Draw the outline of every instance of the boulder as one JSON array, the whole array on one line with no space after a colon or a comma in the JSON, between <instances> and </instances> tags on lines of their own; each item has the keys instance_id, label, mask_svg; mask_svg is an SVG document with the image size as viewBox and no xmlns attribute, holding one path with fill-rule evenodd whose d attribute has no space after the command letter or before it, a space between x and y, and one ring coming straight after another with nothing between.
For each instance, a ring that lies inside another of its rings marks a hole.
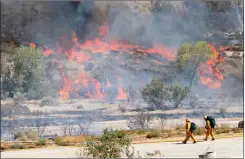
<instances>
[{"instance_id":1,"label":"boulder","mask_svg":"<svg viewBox=\"0 0 245 159\"><path fill-rule=\"evenodd\" d=\"M244 128L244 121L240 121L238 124L238 128Z\"/></svg>"}]
</instances>

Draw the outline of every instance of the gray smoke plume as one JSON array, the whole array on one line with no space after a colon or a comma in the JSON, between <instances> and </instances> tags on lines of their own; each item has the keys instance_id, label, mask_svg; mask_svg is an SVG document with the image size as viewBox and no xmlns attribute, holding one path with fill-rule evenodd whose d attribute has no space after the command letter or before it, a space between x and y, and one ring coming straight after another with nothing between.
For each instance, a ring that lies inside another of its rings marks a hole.
<instances>
[{"instance_id":1,"label":"gray smoke plume","mask_svg":"<svg viewBox=\"0 0 245 159\"><path fill-rule=\"evenodd\" d=\"M187 41L194 42L203 34L209 32L213 32L218 30L226 32L230 30L241 29L241 22L242 20L239 11L239 7L227 2L226 7L222 12L214 12L205 2L201 1L181 1L173 2L157 1L152 4L146 2L137 8L133 7L135 2L125 2L128 7L124 7L120 8L118 6L113 8L109 11L109 19L112 21L110 27L110 32L109 37L118 39L127 40L133 43L147 44L158 43L163 43L169 46L177 46ZM148 6L153 11L142 11L144 6ZM109 5L113 6L112 4Z\"/></svg>"}]
</instances>

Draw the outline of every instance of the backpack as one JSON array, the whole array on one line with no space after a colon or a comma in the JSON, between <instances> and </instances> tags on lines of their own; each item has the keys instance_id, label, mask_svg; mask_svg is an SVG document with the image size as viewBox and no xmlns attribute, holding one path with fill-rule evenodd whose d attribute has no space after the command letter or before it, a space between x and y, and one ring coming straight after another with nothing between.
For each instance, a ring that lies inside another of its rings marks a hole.
<instances>
[{"instance_id":1,"label":"backpack","mask_svg":"<svg viewBox=\"0 0 245 159\"><path fill-rule=\"evenodd\" d=\"M190 131L194 131L196 128L196 124L192 122L191 121Z\"/></svg>"},{"instance_id":2,"label":"backpack","mask_svg":"<svg viewBox=\"0 0 245 159\"><path fill-rule=\"evenodd\" d=\"M215 119L213 117L209 116L207 116L207 119L210 123L211 127L214 127L216 124Z\"/></svg>"}]
</instances>

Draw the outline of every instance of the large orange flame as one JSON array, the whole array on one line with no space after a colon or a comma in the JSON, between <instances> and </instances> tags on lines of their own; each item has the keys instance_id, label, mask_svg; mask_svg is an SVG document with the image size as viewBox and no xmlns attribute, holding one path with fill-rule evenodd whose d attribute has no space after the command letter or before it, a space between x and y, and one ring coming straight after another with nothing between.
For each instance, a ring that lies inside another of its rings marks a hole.
<instances>
[{"instance_id":1,"label":"large orange flame","mask_svg":"<svg viewBox=\"0 0 245 159\"><path fill-rule=\"evenodd\" d=\"M60 96L65 99L69 98L69 94L72 89L72 84L70 80L67 76L64 76L64 80L63 87L64 88L60 89Z\"/></svg>"},{"instance_id":2,"label":"large orange flame","mask_svg":"<svg viewBox=\"0 0 245 159\"><path fill-rule=\"evenodd\" d=\"M210 44L209 46L212 53L212 54L208 60L207 60L206 64L201 63L199 67L198 73L200 80L201 83L208 86L213 89L220 88L221 84L220 81L224 80L224 77L220 70L217 68L216 67L217 64L224 61L224 57L221 56L221 51L222 51L228 48L226 47L218 47L219 51L218 52L213 44Z\"/></svg>"},{"instance_id":3,"label":"large orange flame","mask_svg":"<svg viewBox=\"0 0 245 159\"><path fill-rule=\"evenodd\" d=\"M68 60L78 62L83 64L91 60L94 54L102 54L106 55L111 53L112 50L119 54L127 53L130 54L134 54L137 63L141 63L140 62L139 58L148 54L156 54L170 61L176 61L176 49L170 48L165 46L161 44L154 44L152 48L147 48L139 45L135 45L130 43L126 41L119 40L105 41L102 39L107 35L109 26L107 22L99 28L98 33L98 37L92 40L87 40L83 42L79 42L76 33L72 32L72 39L67 41L63 36L54 49L49 48L45 48L43 52L43 56L49 56L53 54L64 54ZM76 79L69 78L68 76L63 76L63 86L60 90L60 94L62 98L70 98L70 93L74 90L78 96L81 88L87 88L88 92L85 93L84 97L93 98L104 98L104 92L102 92L102 84L98 81L94 79L89 77L85 72L78 72ZM205 64L200 64L198 72L199 77L201 83L207 85L211 88L220 88L220 81L224 79L222 73L214 66L218 63L221 62L225 59L221 57L219 52L215 49L214 45L210 44L210 48L212 52L212 56L209 58ZM123 99L127 99L127 95L124 90L121 84L121 79L122 78L118 77L118 94L116 98L119 100ZM104 87L112 87L112 86L109 80ZM33 42L29 45L32 47L37 47ZM91 85L93 86L93 90L90 90ZM115 59L119 60L119 55ZM159 63L158 60L154 62ZM225 49L224 47L219 50Z\"/></svg>"},{"instance_id":4,"label":"large orange flame","mask_svg":"<svg viewBox=\"0 0 245 159\"><path fill-rule=\"evenodd\" d=\"M121 79L122 78L118 77L118 95L116 99L121 100L123 99L127 99L128 98L127 95L124 91L121 85Z\"/></svg>"},{"instance_id":5,"label":"large orange flame","mask_svg":"<svg viewBox=\"0 0 245 159\"><path fill-rule=\"evenodd\" d=\"M62 37L60 42L58 42L55 49L45 48L43 52L43 56L48 56L54 54L64 54L68 60L77 62L82 63L88 62L92 58L92 54L98 54L98 53L106 55L115 50L118 54L122 54L126 52L130 54L134 54L139 57L149 54L157 54L173 62L176 58L176 49L169 48L165 46L161 45L157 45L153 48L146 48L142 46L138 45L131 44L126 41L115 40L107 42L102 39L107 35L109 26L107 22L99 28L98 33L99 33L98 37L93 40L88 40L82 43L78 41L77 35L73 31L71 42L72 44L70 48L65 48L66 44L64 37ZM64 86L60 91L60 95L64 98L68 98L69 94L72 90L72 85L74 85L76 94L78 95L80 88L88 88L90 84L94 86L94 90L86 93L85 97L103 98L104 94L101 91L102 87L101 83L94 79L88 77L86 73L82 72L75 80L70 79L66 76L64 76ZM117 99L126 99L127 95L124 91L121 85L121 78L118 81L118 94ZM112 87L111 82L107 81L106 87ZM136 52L141 52L141 54L136 54ZM117 56L116 59L120 59ZM137 63L139 60L137 57Z\"/></svg>"}]
</instances>

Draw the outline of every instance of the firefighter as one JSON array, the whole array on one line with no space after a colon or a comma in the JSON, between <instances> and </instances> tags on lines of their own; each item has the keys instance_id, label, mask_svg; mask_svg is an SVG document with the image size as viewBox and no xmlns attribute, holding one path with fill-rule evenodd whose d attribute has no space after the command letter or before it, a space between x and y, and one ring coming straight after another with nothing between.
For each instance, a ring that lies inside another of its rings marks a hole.
<instances>
[{"instance_id":1,"label":"firefighter","mask_svg":"<svg viewBox=\"0 0 245 159\"><path fill-rule=\"evenodd\" d=\"M186 144L186 143L189 139L191 137L193 141L193 143L197 143L197 142L193 134L193 133L196 128L196 127L195 123L191 122L187 119L186 120L186 137L184 141L181 143L185 144Z\"/></svg>"},{"instance_id":2,"label":"firefighter","mask_svg":"<svg viewBox=\"0 0 245 159\"><path fill-rule=\"evenodd\" d=\"M213 117L209 116L204 116L204 119L206 123L205 130L206 128L206 138L203 140L207 141L208 137L209 137L210 134L211 136L213 141L214 139L215 141L214 134L214 130L215 124L216 126L215 119Z\"/></svg>"}]
</instances>

